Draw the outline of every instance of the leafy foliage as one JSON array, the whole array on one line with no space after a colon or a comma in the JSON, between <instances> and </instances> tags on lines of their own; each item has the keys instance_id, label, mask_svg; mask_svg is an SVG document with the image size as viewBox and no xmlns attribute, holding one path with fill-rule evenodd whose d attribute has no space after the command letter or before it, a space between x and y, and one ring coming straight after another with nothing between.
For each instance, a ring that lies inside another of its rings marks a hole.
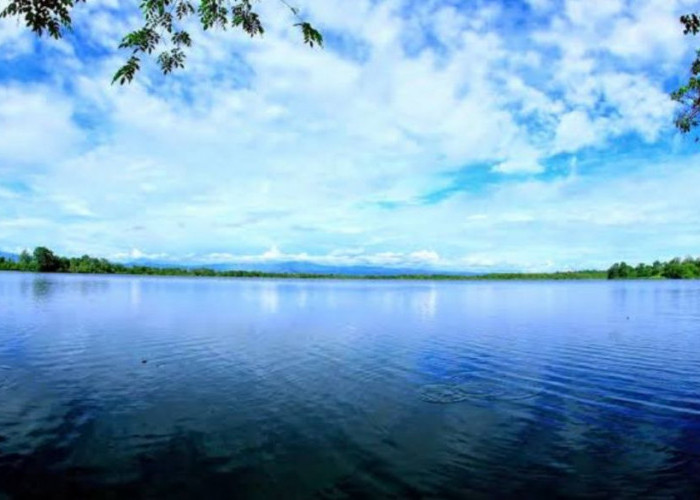
<instances>
[{"instance_id":1,"label":"leafy foliage","mask_svg":"<svg viewBox=\"0 0 700 500\"><path fill-rule=\"evenodd\" d=\"M316 44L322 47L323 40L322 35L317 31L307 22L302 22L294 25L300 27L304 38L304 43L309 44L312 48Z\"/></svg>"},{"instance_id":2,"label":"leafy foliage","mask_svg":"<svg viewBox=\"0 0 700 500\"><path fill-rule=\"evenodd\" d=\"M34 249L33 257L33 261L35 264L37 272L55 272L61 269L62 265L61 261L52 251L45 247L38 247Z\"/></svg>"},{"instance_id":3,"label":"leafy foliage","mask_svg":"<svg viewBox=\"0 0 700 500\"><path fill-rule=\"evenodd\" d=\"M673 279L693 279L700 278L700 258L696 259L688 257L684 259L676 258L666 262L655 261L652 265L641 263L634 267L624 262L614 264L608 271L608 279L656 279L662 278Z\"/></svg>"},{"instance_id":4,"label":"leafy foliage","mask_svg":"<svg viewBox=\"0 0 700 500\"><path fill-rule=\"evenodd\" d=\"M700 15L692 13L687 15L681 16L680 20L684 27L684 34L692 33L694 36L700 32Z\"/></svg>"},{"instance_id":5,"label":"leafy foliage","mask_svg":"<svg viewBox=\"0 0 700 500\"><path fill-rule=\"evenodd\" d=\"M127 61L115 74L113 78L112 83L117 81L121 84L127 83L132 81L136 73L140 68L140 60L137 56L132 55Z\"/></svg>"},{"instance_id":6,"label":"leafy foliage","mask_svg":"<svg viewBox=\"0 0 700 500\"><path fill-rule=\"evenodd\" d=\"M37 35L42 36L45 31L52 37L57 39L62 37L62 29L70 29L72 23L70 12L76 3L81 2L86 0L12 0L0 13L0 17L18 17L23 18L26 25Z\"/></svg>"},{"instance_id":7,"label":"leafy foliage","mask_svg":"<svg viewBox=\"0 0 700 500\"><path fill-rule=\"evenodd\" d=\"M199 0L197 7L189 0L143 0L139 6L145 23L142 27L124 36L118 48L132 51L127 60L115 73L112 82L121 84L130 83L141 68L141 58L145 55L150 55L160 48L156 61L163 73L167 74L184 67L186 56L185 49L191 46L192 40L188 32L180 27L191 17L197 17L204 31L215 28L225 30L229 27L241 29L251 37L262 36L265 30L259 15L254 9L253 0ZM46 34L57 39L62 38L64 30L70 30L72 26L71 13L76 4L86 0L10 0L8 5L0 12L0 17L16 17L22 19L29 28L39 36ZM323 45L323 36L311 24L301 18L298 9L290 5L284 0L279 1L289 9L298 22L294 26L299 27L305 44L311 47Z\"/></svg>"},{"instance_id":8,"label":"leafy foliage","mask_svg":"<svg viewBox=\"0 0 700 500\"><path fill-rule=\"evenodd\" d=\"M252 37L256 35L263 35L264 31L258 15L252 11L252 7L249 0L245 0L234 6L232 10L233 16L233 20L232 22L233 26L239 26Z\"/></svg>"},{"instance_id":9,"label":"leafy foliage","mask_svg":"<svg viewBox=\"0 0 700 500\"><path fill-rule=\"evenodd\" d=\"M691 65L691 74L687 83L682 86L671 94L671 98L680 104L680 109L675 121L677 128L683 133L688 133L694 128L698 126L700 117L700 50L697 50L695 59ZM681 17L680 20L684 27L684 34L697 35L700 31L700 15L692 13Z\"/></svg>"}]
</instances>

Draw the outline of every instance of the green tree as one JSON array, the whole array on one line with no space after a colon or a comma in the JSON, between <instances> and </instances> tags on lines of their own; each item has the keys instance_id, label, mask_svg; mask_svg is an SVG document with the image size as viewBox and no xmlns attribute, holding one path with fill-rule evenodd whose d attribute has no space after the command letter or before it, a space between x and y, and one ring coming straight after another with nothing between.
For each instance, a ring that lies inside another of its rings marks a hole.
<instances>
[{"instance_id":1,"label":"green tree","mask_svg":"<svg viewBox=\"0 0 700 500\"><path fill-rule=\"evenodd\" d=\"M55 272L60 270L60 260L52 251L45 247L37 247L34 251L34 260L36 264L36 270L40 272Z\"/></svg>"},{"instance_id":2,"label":"green tree","mask_svg":"<svg viewBox=\"0 0 700 500\"><path fill-rule=\"evenodd\" d=\"M670 279L683 279L683 269L682 262L680 258L675 258L668 262L664 265L663 276Z\"/></svg>"},{"instance_id":3,"label":"green tree","mask_svg":"<svg viewBox=\"0 0 700 500\"><path fill-rule=\"evenodd\" d=\"M167 74L176 69L184 67L186 51L192 44L191 35L183 28L191 17L197 18L203 30L216 29L239 28L251 37L264 35L264 29L261 19L253 7L253 0L141 0L140 8L144 22L142 26L124 37L118 47L131 52L125 63L115 74L112 82L130 83L141 67L141 57L157 54L156 61L163 73ZM64 31L72 28L72 11L75 5L86 0L10 0L8 5L0 12L0 17L14 17L22 19L28 28L39 36L47 35L57 39L62 38ZM322 34L301 17L298 9L288 4L286 0L279 0L282 5L290 11L295 21L294 26L299 28L304 43L312 47L316 45L323 46Z\"/></svg>"},{"instance_id":4,"label":"green tree","mask_svg":"<svg viewBox=\"0 0 700 500\"><path fill-rule=\"evenodd\" d=\"M690 132L694 128L698 126L698 120L700 117L700 50L697 50L695 58L691 65L689 81L671 94L672 99L679 103L679 111L676 117L676 125L679 130L684 133ZM687 15L682 16L680 20L684 27L684 34L696 36L700 31L700 14L692 13Z\"/></svg>"},{"instance_id":5,"label":"green tree","mask_svg":"<svg viewBox=\"0 0 700 500\"><path fill-rule=\"evenodd\" d=\"M20 254L19 259L19 266L18 266L20 270L31 271L35 270L35 263L32 257L27 250L23 250Z\"/></svg>"},{"instance_id":6,"label":"green tree","mask_svg":"<svg viewBox=\"0 0 700 500\"><path fill-rule=\"evenodd\" d=\"M651 274L651 267L643 263L639 263L634 269L634 273L637 278L646 278L650 276Z\"/></svg>"},{"instance_id":7,"label":"green tree","mask_svg":"<svg viewBox=\"0 0 700 500\"><path fill-rule=\"evenodd\" d=\"M619 266L619 277L623 279L626 279L635 277L634 274L634 269L629 265L625 262L621 262Z\"/></svg>"}]
</instances>

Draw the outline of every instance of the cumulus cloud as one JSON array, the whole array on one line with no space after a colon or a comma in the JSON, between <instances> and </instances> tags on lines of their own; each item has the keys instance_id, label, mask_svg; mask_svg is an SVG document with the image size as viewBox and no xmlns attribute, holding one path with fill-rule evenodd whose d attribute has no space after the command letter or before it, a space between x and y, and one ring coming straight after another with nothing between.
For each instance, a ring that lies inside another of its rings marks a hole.
<instances>
[{"instance_id":1,"label":"cumulus cloud","mask_svg":"<svg viewBox=\"0 0 700 500\"><path fill-rule=\"evenodd\" d=\"M268 23L265 38L252 40L237 32L218 33L194 31L194 47L185 70L165 79L149 64L130 87L110 86L109 81L124 57L113 50L122 34L139 21L133 12L116 11L114 2L89 2L76 12L76 43L35 42L9 20L0 21L0 154L0 180L28 186L19 192L0 183L0 249L46 243L65 253L132 257L135 248L143 258L262 261L283 259L392 265L541 267L603 264L629 248L631 227L667 227L666 242L693 221L684 218L695 209L695 195L677 180L694 175L684 170L663 170L670 180L657 177L654 168L687 163L685 152L671 151L673 110L665 83L680 73L689 50L676 19L689 5L685 0L590 2L579 0L528 0L526 9L496 2L459 5L449 2L426 2L417 7L398 0L305 0L299 7L328 36L324 51L303 47L286 11L267 1L259 4ZM675 191L673 203L648 188L643 196L624 187L639 171L635 182L665 182ZM645 255L666 253L645 233L632 236L646 245ZM627 157L641 159L621 161L609 152L624 141ZM581 159L574 175L565 167L572 154ZM517 30L503 23L515 17ZM54 241L42 241L49 227ZM620 202L621 191L631 202Z\"/></svg>"},{"instance_id":2,"label":"cumulus cloud","mask_svg":"<svg viewBox=\"0 0 700 500\"><path fill-rule=\"evenodd\" d=\"M43 163L69 155L75 151L80 142L81 136L80 130L72 120L73 104L70 98L58 90L45 85L26 85L10 84L0 86L0 149L3 164L11 166L16 164Z\"/></svg>"}]
</instances>

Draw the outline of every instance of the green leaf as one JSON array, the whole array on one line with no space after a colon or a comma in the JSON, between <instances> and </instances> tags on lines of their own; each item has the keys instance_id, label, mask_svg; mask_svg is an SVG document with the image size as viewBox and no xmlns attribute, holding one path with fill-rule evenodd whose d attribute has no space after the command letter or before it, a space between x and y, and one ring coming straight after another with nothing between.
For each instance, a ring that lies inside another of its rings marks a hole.
<instances>
[{"instance_id":1,"label":"green leaf","mask_svg":"<svg viewBox=\"0 0 700 500\"><path fill-rule=\"evenodd\" d=\"M183 31L179 31L174 33L171 39L172 43L177 46L181 46L183 45L189 47L191 46L191 40L190 36L187 32Z\"/></svg>"},{"instance_id":2,"label":"green leaf","mask_svg":"<svg viewBox=\"0 0 700 500\"><path fill-rule=\"evenodd\" d=\"M235 27L240 27L248 34L252 37L256 35L262 35L264 30L258 14L252 10L252 6L248 0L244 0L236 4L232 9L232 25Z\"/></svg>"},{"instance_id":3,"label":"green leaf","mask_svg":"<svg viewBox=\"0 0 700 500\"><path fill-rule=\"evenodd\" d=\"M320 32L313 28L311 24L307 22L296 23L295 26L299 26L301 30L303 35L304 43L312 47L316 44L322 47L323 45L323 38Z\"/></svg>"},{"instance_id":4,"label":"green leaf","mask_svg":"<svg viewBox=\"0 0 700 500\"><path fill-rule=\"evenodd\" d=\"M125 64L115 74L112 80L112 84L118 81L121 86L126 83L130 83L133 79L135 74L140 68L140 61L138 57L132 55Z\"/></svg>"},{"instance_id":5,"label":"green leaf","mask_svg":"<svg viewBox=\"0 0 700 500\"><path fill-rule=\"evenodd\" d=\"M694 14L690 14L681 16L680 21L684 26L684 34L688 34L697 35L700 31L700 15L692 13Z\"/></svg>"},{"instance_id":6,"label":"green leaf","mask_svg":"<svg viewBox=\"0 0 700 500\"><path fill-rule=\"evenodd\" d=\"M64 28L70 30L72 26L72 21L70 15L70 11L76 3L84 1L85 0L10 0L6 7L0 13L0 17L5 18L10 16L23 18L25 25L32 31L39 36L43 36L44 32L47 32L49 36L58 39L62 37Z\"/></svg>"},{"instance_id":7,"label":"green leaf","mask_svg":"<svg viewBox=\"0 0 700 500\"><path fill-rule=\"evenodd\" d=\"M184 66L185 55L183 49L192 45L192 39L179 23L189 16L197 14L204 30L215 28L226 29L230 24L238 27L251 36L262 36L265 31L259 15L253 8L253 0L199 0L195 3L191 0L139 0L139 5L144 21L143 27L125 35L117 47L130 51L130 55L125 64L115 73L112 83L130 83L141 66L140 54L151 54L157 51L158 55L155 59L166 74ZM16 17L22 20L30 30L39 36L47 35L54 38L61 38L66 30L71 29L72 23L71 15L73 7L86 0L3 0L4 7L0 11L0 18ZM323 45L323 36L308 23L299 18L299 9L288 4L286 0L281 0L301 22L295 25L300 27L305 43L312 47ZM162 44L172 44L163 49Z\"/></svg>"},{"instance_id":8,"label":"green leaf","mask_svg":"<svg viewBox=\"0 0 700 500\"><path fill-rule=\"evenodd\" d=\"M130 33L125 36L120 43L119 48L132 48L134 53L139 52L151 53L160 42L162 37L151 27L146 26L138 30Z\"/></svg>"},{"instance_id":9,"label":"green leaf","mask_svg":"<svg viewBox=\"0 0 700 500\"><path fill-rule=\"evenodd\" d=\"M183 68L184 66L185 55L180 48L176 47L169 51L165 51L160 54L158 58L158 62L163 73L167 75L175 69Z\"/></svg>"},{"instance_id":10,"label":"green leaf","mask_svg":"<svg viewBox=\"0 0 700 500\"><path fill-rule=\"evenodd\" d=\"M177 3L175 10L178 21L192 14L194 14L195 10L194 6L190 2L186 1L181 1Z\"/></svg>"},{"instance_id":11,"label":"green leaf","mask_svg":"<svg viewBox=\"0 0 700 500\"><path fill-rule=\"evenodd\" d=\"M217 26L223 29L226 27L228 14L228 9L223 6L223 2L220 0L201 0L198 11L199 11L200 20L204 30Z\"/></svg>"}]
</instances>

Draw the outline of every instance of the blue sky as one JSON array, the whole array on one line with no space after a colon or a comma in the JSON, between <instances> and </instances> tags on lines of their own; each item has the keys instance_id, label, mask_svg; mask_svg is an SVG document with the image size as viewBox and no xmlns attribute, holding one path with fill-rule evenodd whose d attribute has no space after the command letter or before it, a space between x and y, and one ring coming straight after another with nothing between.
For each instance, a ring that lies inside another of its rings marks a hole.
<instances>
[{"instance_id":1,"label":"blue sky","mask_svg":"<svg viewBox=\"0 0 700 500\"><path fill-rule=\"evenodd\" d=\"M266 24L265 38L252 40L242 34L191 31L194 41L185 70L164 79L150 63L131 86L111 86L111 77L126 55L116 50L120 37L139 22L137 14L119 8L116 0L91 0L75 9L75 32L60 41L38 41L14 20L0 20L0 250L13 251L44 244L65 255L93 254L114 259L154 258L176 262L264 262L306 260L330 265L365 264L468 270L542 270L603 267L622 259L633 262L700 254L700 146L673 131L674 107L667 94L687 75L692 53L700 41L682 35L679 14L698 8L698 2L681 0L523 0L462 2L443 0L299 0L296 5L327 37L325 50L312 50L302 44L288 12L273 0L258 4Z\"/></svg>"}]
</instances>

